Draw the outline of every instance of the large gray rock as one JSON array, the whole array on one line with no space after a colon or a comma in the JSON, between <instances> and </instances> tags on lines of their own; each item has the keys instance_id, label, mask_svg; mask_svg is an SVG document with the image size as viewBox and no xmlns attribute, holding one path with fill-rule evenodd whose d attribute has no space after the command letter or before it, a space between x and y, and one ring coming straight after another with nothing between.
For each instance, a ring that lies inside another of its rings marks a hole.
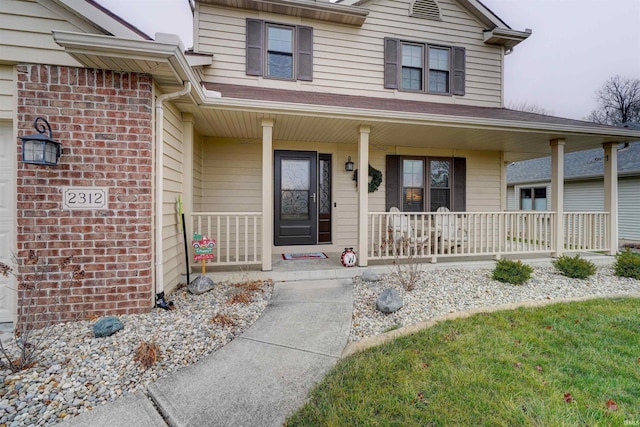
<instances>
[{"instance_id":1,"label":"large gray rock","mask_svg":"<svg viewBox=\"0 0 640 427\"><path fill-rule=\"evenodd\" d=\"M198 275L187 287L189 292L196 295L205 293L205 292L209 291L214 288L215 284L212 279L208 277L203 275Z\"/></svg>"},{"instance_id":2,"label":"large gray rock","mask_svg":"<svg viewBox=\"0 0 640 427\"><path fill-rule=\"evenodd\" d=\"M376 308L384 313L392 313L396 311L402 307L403 303L402 298L398 291L392 288L388 288L383 290L376 301Z\"/></svg>"},{"instance_id":3,"label":"large gray rock","mask_svg":"<svg viewBox=\"0 0 640 427\"><path fill-rule=\"evenodd\" d=\"M124 328L124 326L121 321L117 318L113 316L101 317L94 325L93 328L93 332L95 337L104 337L109 336L120 330Z\"/></svg>"},{"instance_id":4,"label":"large gray rock","mask_svg":"<svg viewBox=\"0 0 640 427\"><path fill-rule=\"evenodd\" d=\"M381 279L380 275L375 272L372 268L368 268L366 269L365 269L361 276L364 281L369 282L376 282L381 280Z\"/></svg>"}]
</instances>

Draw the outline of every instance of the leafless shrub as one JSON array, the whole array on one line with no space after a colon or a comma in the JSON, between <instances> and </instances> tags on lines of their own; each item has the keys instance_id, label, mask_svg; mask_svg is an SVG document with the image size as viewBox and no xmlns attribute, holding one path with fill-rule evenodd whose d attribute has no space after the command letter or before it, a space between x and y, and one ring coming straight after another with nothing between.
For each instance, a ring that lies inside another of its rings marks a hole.
<instances>
[{"instance_id":1,"label":"leafless shrub","mask_svg":"<svg viewBox=\"0 0 640 427\"><path fill-rule=\"evenodd\" d=\"M223 313L217 313L211 317L211 322L223 326L231 327L236 325L236 324L235 320L231 317Z\"/></svg>"},{"instance_id":2,"label":"leafless shrub","mask_svg":"<svg viewBox=\"0 0 640 427\"><path fill-rule=\"evenodd\" d=\"M251 292L244 290L239 292L238 292L231 295L226 302L226 304L247 304L251 302L252 301L252 297Z\"/></svg>"},{"instance_id":3,"label":"leafless shrub","mask_svg":"<svg viewBox=\"0 0 640 427\"><path fill-rule=\"evenodd\" d=\"M264 290L264 282L259 280L255 280L257 281L247 281L235 284L233 284L233 286L239 289L240 289L251 292L260 291Z\"/></svg>"},{"instance_id":4,"label":"leafless shrub","mask_svg":"<svg viewBox=\"0 0 640 427\"><path fill-rule=\"evenodd\" d=\"M409 292L415 289L418 280L421 274L421 266L417 258L413 256L411 244L407 238L404 237L397 240L394 245L391 246L393 254L395 258L393 262L395 268L395 272L402 287L405 291Z\"/></svg>"},{"instance_id":5,"label":"leafless shrub","mask_svg":"<svg viewBox=\"0 0 640 427\"><path fill-rule=\"evenodd\" d=\"M71 264L72 257L65 258L55 264L48 264L41 260L38 254L33 250L29 250L23 264L15 255L13 258L15 267L0 262L0 275L7 277L12 276L16 278L18 282L16 293L18 300L18 318L14 333L15 338L14 345L7 347L0 340L0 361L4 364L13 372L17 372L33 366L38 363L42 352L53 338L53 323L62 319L62 308L67 290L63 287L70 283L61 280L54 286L48 286L49 289L43 289L43 283L50 282L49 277L64 277L71 270L71 281L80 280L75 273L81 269Z\"/></svg>"},{"instance_id":6,"label":"leafless shrub","mask_svg":"<svg viewBox=\"0 0 640 427\"><path fill-rule=\"evenodd\" d=\"M161 353L158 344L153 340L148 341L142 340L135 350L134 356L134 360L142 365L144 369L147 369L154 365L160 358Z\"/></svg>"}]
</instances>

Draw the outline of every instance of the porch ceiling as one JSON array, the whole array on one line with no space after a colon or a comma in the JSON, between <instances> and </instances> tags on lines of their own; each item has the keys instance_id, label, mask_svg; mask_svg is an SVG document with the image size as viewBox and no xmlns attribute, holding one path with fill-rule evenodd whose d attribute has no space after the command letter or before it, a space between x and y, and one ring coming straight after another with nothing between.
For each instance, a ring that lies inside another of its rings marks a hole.
<instances>
[{"instance_id":1,"label":"porch ceiling","mask_svg":"<svg viewBox=\"0 0 640 427\"><path fill-rule=\"evenodd\" d=\"M543 126L513 126L490 124L476 118L469 118L465 123L445 117L435 117L415 118L411 116L379 115L363 111L350 115L346 115L326 109L316 110L315 114L311 114L292 104L284 111L276 106L265 108L258 101L242 107L235 102L225 102L224 98L214 105L197 106L187 102L179 104L181 110L193 114L196 129L201 135L239 139L243 142L260 142L262 138L261 119L266 118L274 119L273 136L275 141L320 142L347 144L358 144L358 130L361 125L371 126L370 143L373 148L393 152L393 146L440 148L459 150L504 151L507 163L550 155L550 140L563 137L566 142L565 151L570 152L602 147L605 142L618 141L623 142L634 139L613 132L593 133L567 129L562 130L553 125Z\"/></svg>"}]
</instances>

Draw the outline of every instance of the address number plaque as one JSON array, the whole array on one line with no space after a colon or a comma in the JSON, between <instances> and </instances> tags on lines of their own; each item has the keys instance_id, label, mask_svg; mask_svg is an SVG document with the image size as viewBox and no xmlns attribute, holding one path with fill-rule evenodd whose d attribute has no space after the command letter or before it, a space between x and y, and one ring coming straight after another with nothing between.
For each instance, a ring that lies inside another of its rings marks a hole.
<instances>
[{"instance_id":1,"label":"address number plaque","mask_svg":"<svg viewBox=\"0 0 640 427\"><path fill-rule=\"evenodd\" d=\"M108 198L108 189L104 187L63 187L63 208L69 210L82 210L103 209L107 206Z\"/></svg>"}]
</instances>

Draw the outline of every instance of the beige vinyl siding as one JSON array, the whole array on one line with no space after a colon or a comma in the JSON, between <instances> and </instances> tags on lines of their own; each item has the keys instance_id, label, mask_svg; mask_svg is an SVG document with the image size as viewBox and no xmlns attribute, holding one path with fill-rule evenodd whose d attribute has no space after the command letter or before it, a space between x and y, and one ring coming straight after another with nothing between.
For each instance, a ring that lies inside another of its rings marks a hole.
<instances>
[{"instance_id":1,"label":"beige vinyl siding","mask_svg":"<svg viewBox=\"0 0 640 427\"><path fill-rule=\"evenodd\" d=\"M164 141L163 182L163 264L165 291L170 291L178 284L181 273L185 273L184 258L184 249L177 211L177 199L183 192L183 169L190 166L183 163L183 127L180 113L172 103L166 102L164 106L164 116L163 137Z\"/></svg>"},{"instance_id":2,"label":"beige vinyl siding","mask_svg":"<svg viewBox=\"0 0 640 427\"><path fill-rule=\"evenodd\" d=\"M208 137L203 139L201 153L202 171L198 172L199 166L195 166L194 176L202 175L202 193L200 209L207 212L261 212L262 143L220 138ZM401 147L380 147L372 146L369 155L370 165L383 172L383 181L377 191L369 194L369 212L385 212L385 167L387 154L457 157L467 158L467 211L500 211L500 152L453 152L449 150L435 150ZM358 156L356 144L307 143L274 141L273 150L291 150L314 151L323 154L332 154L332 244L307 247L325 251L340 252L346 247L357 247L357 188L353 178L353 172L344 171L344 163L350 155L357 168ZM296 249L286 247L273 247L274 253Z\"/></svg>"},{"instance_id":3,"label":"beige vinyl siding","mask_svg":"<svg viewBox=\"0 0 640 427\"><path fill-rule=\"evenodd\" d=\"M501 192L501 157L499 152L456 152L455 157L467 157L466 165L467 169L466 182L467 211L472 212L501 212L500 196Z\"/></svg>"},{"instance_id":4,"label":"beige vinyl siding","mask_svg":"<svg viewBox=\"0 0 640 427\"><path fill-rule=\"evenodd\" d=\"M51 35L51 30L98 33L85 23L72 24L65 18L50 9L43 6L38 2L25 0L1 0L0 5L0 47L3 61L19 63L24 62L31 63L35 62L42 63L60 65L79 66L80 64L62 50L64 49L56 44ZM55 3L51 1L51 8L56 9Z\"/></svg>"},{"instance_id":5,"label":"beige vinyl siding","mask_svg":"<svg viewBox=\"0 0 640 427\"><path fill-rule=\"evenodd\" d=\"M619 187L619 193L618 202L619 210L618 214L619 222L619 238L640 241L640 177L626 177L620 178L618 183Z\"/></svg>"},{"instance_id":6,"label":"beige vinyl siding","mask_svg":"<svg viewBox=\"0 0 640 427\"><path fill-rule=\"evenodd\" d=\"M203 137L197 133L194 136L194 142L193 171L193 212L199 212L203 211L202 201L203 191L203 167L202 169L203 161Z\"/></svg>"},{"instance_id":7,"label":"beige vinyl siding","mask_svg":"<svg viewBox=\"0 0 640 427\"><path fill-rule=\"evenodd\" d=\"M502 48L483 44L483 26L454 0L443 0L439 2L442 10L443 22L408 17L410 0L367 2L370 13L362 27L337 25L321 21L312 21L288 16L217 7L198 3L195 46L197 51L214 54L214 65L203 69L203 80L219 83L251 85L257 86L321 92L486 106L502 106ZM466 48L466 96L453 96L431 95L388 90L383 88L383 41L384 37L452 46L460 46ZM312 26L314 30L314 76L311 82L283 81L245 75L245 17L258 18L286 24L298 24Z\"/></svg>"},{"instance_id":8,"label":"beige vinyl siding","mask_svg":"<svg viewBox=\"0 0 640 427\"><path fill-rule=\"evenodd\" d=\"M14 71L14 67L9 65L0 65L0 119L11 120L13 119L14 109L14 94L15 90Z\"/></svg>"}]
</instances>

